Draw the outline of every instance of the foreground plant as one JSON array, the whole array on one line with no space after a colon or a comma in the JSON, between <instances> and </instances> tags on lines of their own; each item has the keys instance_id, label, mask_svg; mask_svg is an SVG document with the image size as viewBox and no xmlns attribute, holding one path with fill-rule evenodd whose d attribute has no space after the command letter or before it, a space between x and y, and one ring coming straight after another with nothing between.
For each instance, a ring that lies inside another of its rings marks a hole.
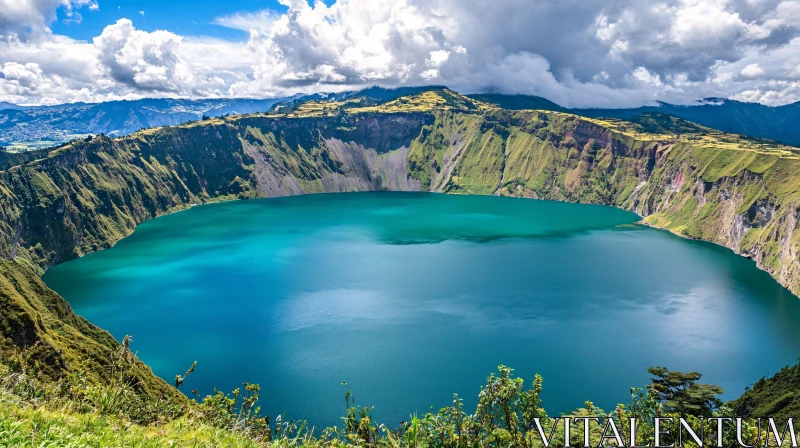
<instances>
[{"instance_id":1,"label":"foreground plant","mask_svg":"<svg viewBox=\"0 0 800 448\"><path fill-rule=\"evenodd\" d=\"M794 442L790 433L752 419L724 425L714 423L734 414L717 398L722 388L698 383L700 374L675 372L659 367L650 369L652 384L645 388L631 388L630 403L618 405L612 412L605 412L589 401L573 412L555 417L549 416L542 405L543 378L537 374L529 386L508 367L501 365L481 389L474 413L465 412L462 399L455 394L451 405L422 416L414 415L397 426L375 423L370 406L359 406L345 383L345 414L342 427L314 429L302 421L290 421L279 415L273 420L261 412L259 385L247 383L227 394L217 391L201 399L178 403L167 400L151 400L139 392L128 370L137 361L130 349L131 338L126 337L119 352L113 354L108 367L113 373L108 384L90 384L79 374L52 383L37 377L35 365L30 364L24 351L16 353L9 364L0 368L0 446L207 446L330 447L358 446L373 447L431 447L454 448L480 447L647 446L762 446L766 444L790 446ZM195 362L185 374L176 376L176 385L182 386L197 366Z\"/></svg>"}]
</instances>

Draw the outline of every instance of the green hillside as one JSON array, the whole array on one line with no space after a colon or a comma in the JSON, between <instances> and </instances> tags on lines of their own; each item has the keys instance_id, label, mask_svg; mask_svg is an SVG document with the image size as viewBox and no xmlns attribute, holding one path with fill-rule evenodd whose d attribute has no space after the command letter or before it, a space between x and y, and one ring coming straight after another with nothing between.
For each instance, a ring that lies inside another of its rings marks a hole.
<instances>
[{"instance_id":1,"label":"green hillside","mask_svg":"<svg viewBox=\"0 0 800 448\"><path fill-rule=\"evenodd\" d=\"M763 378L759 380L739 398L730 404L736 414L745 417L766 417L770 416L795 417L800 414L800 364L791 367L787 366L769 379Z\"/></svg>"},{"instance_id":2,"label":"green hillside","mask_svg":"<svg viewBox=\"0 0 800 448\"><path fill-rule=\"evenodd\" d=\"M6 401L14 402L0 414L0 437L31 425L30 421L51 421L61 405L58 427L67 434L86 426L116 439L85 440L88 445L150 443L157 447L173 436L190 445L194 433L208 444L247 445L253 438L231 441L213 429L236 429L230 420L201 413L173 388L159 379L108 334L73 314L66 302L43 285L37 276L52 265L112 246L146 219L196 204L214 201L311 193L380 190L423 190L457 194L504 195L612 205L639 213L647 224L690 237L718 243L750 258L795 293L800 293L798 212L800 202L800 153L795 147L720 132L666 115L650 114L632 121L586 118L562 112L509 111L440 87L384 99L362 97L300 103L269 113L211 119L178 126L144 130L123 138L93 137L50 150L44 158L11 162L0 173L0 313L2 362L45 384L70 384L82 377L74 395L48 392L58 403L41 409L6 386ZM141 410L133 417L114 412L98 421L98 404L82 397L102 392L113 395L113 383ZM775 412L796 407L797 397L774 399L783 389L779 380L775 392L749 395L747 409L759 409L767 399ZM483 422L480 431L503 447L519 441L519 433ZM354 414L348 434L354 437L375 437L370 422ZM161 431L147 427L180 416ZM85 409L63 405L77 401L94 403ZM123 377L114 357L125 355ZM118 429L134 424L146 426L122 433ZM226 406L222 397L207 406Z\"/></svg>"}]
</instances>

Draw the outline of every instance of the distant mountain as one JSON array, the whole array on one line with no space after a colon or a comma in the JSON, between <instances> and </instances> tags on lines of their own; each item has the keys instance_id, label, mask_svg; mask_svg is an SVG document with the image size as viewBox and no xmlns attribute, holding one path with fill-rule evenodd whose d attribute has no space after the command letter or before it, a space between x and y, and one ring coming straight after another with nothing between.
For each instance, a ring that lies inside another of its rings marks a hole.
<instances>
[{"instance_id":1,"label":"distant mountain","mask_svg":"<svg viewBox=\"0 0 800 448\"><path fill-rule=\"evenodd\" d=\"M13 109L25 109L29 107L27 106L22 106L11 103L5 102L0 101L0 110Z\"/></svg>"},{"instance_id":2,"label":"distant mountain","mask_svg":"<svg viewBox=\"0 0 800 448\"><path fill-rule=\"evenodd\" d=\"M393 88L371 87L357 92L323 93L269 100L235 99L185 100L181 99L148 99L99 103L80 103L52 106L29 107L0 102L0 146L21 149L48 147L70 140L103 133L112 136L122 136L143 128L178 124L199 119L204 115L213 117L228 114L242 114L268 111L282 113L297 109L303 104L336 101L357 102L363 106L381 104L428 91L445 91L445 87L435 86ZM775 108L759 104L712 98L687 106L661 103L657 105L626 109L568 109L542 97L525 95L476 94L468 96L476 100L512 110L538 109L573 113L581 116L629 119L648 113L660 113L672 115L721 131L774 140L800 147L800 102Z\"/></svg>"},{"instance_id":3,"label":"distant mountain","mask_svg":"<svg viewBox=\"0 0 800 448\"><path fill-rule=\"evenodd\" d=\"M658 103L657 105L623 109L604 109L600 108L574 109L566 108L542 97L528 95L480 94L465 95L476 100L510 110L546 110L572 113L577 115L595 118L616 118L629 120L649 113L667 114L682 118L716 130L759 138L764 138L795 146L800 146L800 102L777 107L717 98L709 98L692 105L675 105L667 103ZM390 89L375 86L356 92L346 92L335 94L316 94L299 97L290 102L280 104L275 106L272 111L285 113L289 110L297 110L303 104L314 102L337 101L359 102L363 105L383 104L404 97L414 96L427 91L442 91L447 89L441 86L405 87Z\"/></svg>"},{"instance_id":4,"label":"distant mountain","mask_svg":"<svg viewBox=\"0 0 800 448\"><path fill-rule=\"evenodd\" d=\"M544 98L536 96L522 95L483 94L473 94L468 96L480 101L497 105L506 109L513 110L527 110L529 109L538 110L567 111L568 110L553 102Z\"/></svg>"},{"instance_id":5,"label":"distant mountain","mask_svg":"<svg viewBox=\"0 0 800 448\"><path fill-rule=\"evenodd\" d=\"M446 89L444 86L432 86L410 87L388 88L374 86L358 91L349 91L337 93L317 93L299 96L287 101L275 104L270 111L272 113L288 113L292 111L296 111L304 105L311 103L321 104L328 102L338 102L347 101L351 103L356 102L362 105L373 105L382 104L403 97L417 95L423 92L435 90L440 91Z\"/></svg>"},{"instance_id":6,"label":"distant mountain","mask_svg":"<svg viewBox=\"0 0 800 448\"><path fill-rule=\"evenodd\" d=\"M298 95L273 104L273 105L269 111L271 113L285 113L290 110L294 110L301 105L310 102L322 102L341 101L355 94L357 92L349 91L348 92L336 93L317 93L305 95Z\"/></svg>"},{"instance_id":7,"label":"distant mountain","mask_svg":"<svg viewBox=\"0 0 800 448\"><path fill-rule=\"evenodd\" d=\"M267 111L277 103L288 99L218 99L196 100L174 99L145 99L130 101L115 101L100 103L81 103L0 110L0 146L16 144L30 147L47 146L91 134L105 134L113 136L127 135L142 128L179 124L199 119L204 115L213 117L229 114L242 114Z\"/></svg>"},{"instance_id":8,"label":"distant mountain","mask_svg":"<svg viewBox=\"0 0 800 448\"><path fill-rule=\"evenodd\" d=\"M411 87L385 88L374 86L369 88L356 92L349 96L349 98L367 98L381 102L388 102L403 97L417 95L423 92L430 91L441 91L447 88L444 86L425 86Z\"/></svg>"},{"instance_id":9,"label":"distant mountain","mask_svg":"<svg viewBox=\"0 0 800 448\"><path fill-rule=\"evenodd\" d=\"M429 110L433 108L452 108L464 110L478 110L481 106L489 107L485 104L453 91L443 86L428 86L416 87L384 88L375 86L359 91L342 92L335 94L313 94L299 97L289 102L277 104L271 109L270 113L298 116L328 115L332 110L341 111L346 110L364 112L375 110L379 106L384 112L406 112L423 110Z\"/></svg>"},{"instance_id":10,"label":"distant mountain","mask_svg":"<svg viewBox=\"0 0 800 448\"><path fill-rule=\"evenodd\" d=\"M701 101L694 105L683 106L663 103L653 106L625 109L567 109L538 96L491 94L493 95L469 95L472 97L508 109L518 110L527 109L538 109L568 112L583 116L628 119L650 112L670 114L717 130L779 141L786 144L800 146L800 102L778 107L772 107L754 103L748 103L731 100L712 98Z\"/></svg>"}]
</instances>

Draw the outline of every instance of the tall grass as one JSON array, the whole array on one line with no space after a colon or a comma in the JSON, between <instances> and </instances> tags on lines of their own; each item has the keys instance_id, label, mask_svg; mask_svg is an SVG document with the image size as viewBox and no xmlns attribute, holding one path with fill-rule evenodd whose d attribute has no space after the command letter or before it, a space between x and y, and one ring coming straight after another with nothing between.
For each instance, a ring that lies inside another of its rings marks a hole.
<instances>
[{"instance_id":1,"label":"tall grass","mask_svg":"<svg viewBox=\"0 0 800 448\"><path fill-rule=\"evenodd\" d=\"M105 384L87 383L84 375L74 374L57 381L42 381L36 374L36 366L26 363L24 353L18 353L9 365L0 365L0 447L156 447L169 446L214 447L422 447L462 448L475 447L541 447L540 429L548 434L556 427L551 446L564 446L567 442L559 425L564 419L549 417L542 404L543 379L537 374L529 386L508 367L500 366L481 389L475 411L469 414L456 394L450 406L421 416L416 414L398 425L375 423L369 406L359 406L345 383L345 410L341 426L316 429L301 421L286 421L279 415L273 420L261 412L259 385L246 383L228 394L221 392L181 403L145 398L126 371L136 359L129 349L130 339L125 338L121 351L113 355L108 366L112 374ZM696 384L699 375L650 369L658 376L650 387L631 389L630 402L607 413L588 402L567 416L596 417L600 422L590 430L591 446L598 446L603 438L604 420L614 416L624 434L631 429L626 425L630 417L640 418L637 428L637 443L645 445L654 443L653 417L676 416L674 402L693 397L680 393L707 389L708 385ZM714 406L694 415L686 416L695 428L704 424L703 416L730 416L729 409ZM752 422L746 422L743 433L746 441L766 440ZM569 443L583 447L583 425L573 421ZM734 447L735 434L731 426L722 435ZM194 370L194 365L185 374L175 377L179 388ZM705 424L706 434L713 440L715 428Z\"/></svg>"}]
</instances>

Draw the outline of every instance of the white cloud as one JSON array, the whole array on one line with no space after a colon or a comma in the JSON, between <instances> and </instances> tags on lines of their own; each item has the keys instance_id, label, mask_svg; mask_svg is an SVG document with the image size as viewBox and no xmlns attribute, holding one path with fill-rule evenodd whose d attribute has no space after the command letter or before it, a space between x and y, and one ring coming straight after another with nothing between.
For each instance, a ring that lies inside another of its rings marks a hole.
<instances>
[{"instance_id":1,"label":"white cloud","mask_svg":"<svg viewBox=\"0 0 800 448\"><path fill-rule=\"evenodd\" d=\"M748 65L740 71L740 76L747 79L754 79L764 77L765 73L764 69L761 68L758 63L753 63Z\"/></svg>"},{"instance_id":2,"label":"white cloud","mask_svg":"<svg viewBox=\"0 0 800 448\"><path fill-rule=\"evenodd\" d=\"M287 13L279 16L264 14L266 24L262 28L253 23L253 15L244 16L240 15L219 19L217 23L251 31L251 35L248 45L256 56L252 81L235 83L233 91L243 94L256 94L348 88L373 83L395 85L424 81L435 78L437 74L430 68L443 64L450 57L450 50L463 56L467 49L452 44L446 36L451 20L445 15L429 14L424 8L407 0L389 1L341 0L329 7L320 2L310 5L304 1L281 0L289 8Z\"/></svg>"},{"instance_id":3,"label":"white cloud","mask_svg":"<svg viewBox=\"0 0 800 448\"><path fill-rule=\"evenodd\" d=\"M54 104L62 102L67 98L71 101L79 101L89 99L91 95L90 91L86 88L76 90L71 88L68 81L60 76L45 74L39 65L35 63L20 64L13 62L7 62L0 65L0 96L22 104L32 97L38 98L37 104Z\"/></svg>"},{"instance_id":4,"label":"white cloud","mask_svg":"<svg viewBox=\"0 0 800 448\"><path fill-rule=\"evenodd\" d=\"M131 21L127 19L121 19L116 23L106 27L101 34L93 40L94 46L98 50L101 63L106 67L111 77L121 83L147 90L159 90L180 91L179 83L191 80L184 64L176 54L181 42L181 37L166 31L157 31L150 33L135 29Z\"/></svg>"},{"instance_id":5,"label":"white cloud","mask_svg":"<svg viewBox=\"0 0 800 448\"><path fill-rule=\"evenodd\" d=\"M756 26L749 25L742 20L738 12L732 11L728 6L728 1L722 0L713 0L709 1L683 1L671 8L666 8L664 11L671 15L672 22L669 28L669 39L673 42L686 49L697 48L716 48L721 45L732 42L746 34Z\"/></svg>"},{"instance_id":6,"label":"white cloud","mask_svg":"<svg viewBox=\"0 0 800 448\"><path fill-rule=\"evenodd\" d=\"M220 95L225 84L221 77L210 73L208 68L196 64L192 64L184 59L183 54L198 54L183 51L183 38L170 32L160 30L149 32L137 30L129 19L120 19L117 23L107 26L100 35L92 41L97 52L99 61L104 69L105 74L117 82L139 91L168 92L184 95Z\"/></svg>"},{"instance_id":7,"label":"white cloud","mask_svg":"<svg viewBox=\"0 0 800 448\"><path fill-rule=\"evenodd\" d=\"M280 17L279 13L269 10L263 10L258 12L240 12L225 16L215 18L212 23L221 26L233 29L236 29L248 32L254 31L258 31L262 33L268 33L272 23Z\"/></svg>"},{"instance_id":8,"label":"white cloud","mask_svg":"<svg viewBox=\"0 0 800 448\"><path fill-rule=\"evenodd\" d=\"M445 50L436 50L431 52L428 61L429 65L436 66L436 67L440 66L447 61L450 55L450 52Z\"/></svg>"},{"instance_id":9,"label":"white cloud","mask_svg":"<svg viewBox=\"0 0 800 448\"><path fill-rule=\"evenodd\" d=\"M643 66L640 66L631 73L631 77L636 80L646 85L650 85L657 86L663 85L659 75L653 74Z\"/></svg>"},{"instance_id":10,"label":"white cloud","mask_svg":"<svg viewBox=\"0 0 800 448\"><path fill-rule=\"evenodd\" d=\"M491 91L542 95L567 106L635 106L656 100L686 103L711 95L777 104L800 100L800 0L610 0L606 2L523 0L339 0L328 6L320 1L280 0L287 10L234 13L213 20L216 25L245 31L242 42L203 37L184 37L166 30L147 32L136 28L128 18L108 25L90 44L54 34L48 29L60 7L65 17L77 18L80 8L99 8L92 0L0 0L0 60L9 74L0 78L0 99L28 103L151 96L280 96L303 92L348 90L376 84L387 86L444 84L465 92Z\"/></svg>"},{"instance_id":11,"label":"white cloud","mask_svg":"<svg viewBox=\"0 0 800 448\"><path fill-rule=\"evenodd\" d=\"M424 71L420 73L420 77L425 80L428 81L432 80L439 77L439 71L436 69L430 69Z\"/></svg>"}]
</instances>

